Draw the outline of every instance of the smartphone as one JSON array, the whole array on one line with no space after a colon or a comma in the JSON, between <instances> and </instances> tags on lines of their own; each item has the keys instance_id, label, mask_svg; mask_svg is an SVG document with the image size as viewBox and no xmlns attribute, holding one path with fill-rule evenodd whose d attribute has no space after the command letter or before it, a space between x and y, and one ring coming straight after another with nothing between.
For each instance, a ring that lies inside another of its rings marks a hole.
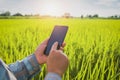
<instances>
[{"instance_id":1,"label":"smartphone","mask_svg":"<svg viewBox=\"0 0 120 80\"><path fill-rule=\"evenodd\" d=\"M51 48L55 41L56 42L57 41L58 42L58 46L57 49L59 49L63 42L65 37L68 30L68 26L55 26L51 35L48 41L48 43L44 53L45 55L49 55Z\"/></svg>"}]
</instances>

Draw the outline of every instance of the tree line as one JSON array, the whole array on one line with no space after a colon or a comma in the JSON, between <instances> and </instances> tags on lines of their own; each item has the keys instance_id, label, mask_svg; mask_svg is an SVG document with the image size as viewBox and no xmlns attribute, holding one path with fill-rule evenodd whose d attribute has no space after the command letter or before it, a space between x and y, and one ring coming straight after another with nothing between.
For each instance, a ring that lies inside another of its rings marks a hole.
<instances>
[{"instance_id":1,"label":"tree line","mask_svg":"<svg viewBox=\"0 0 120 80\"><path fill-rule=\"evenodd\" d=\"M14 16L18 17L17 16L21 17L25 17L29 18L27 17L39 18L44 17L42 18L55 17L59 18L56 16L45 15L33 14L27 14L23 15L23 14L18 12L12 15L11 16L11 12L9 11L4 12L0 13L0 18L12 18L10 17L14 18ZM91 18L89 19L98 18L103 18L116 19L120 19L120 15L114 15L106 17L99 17L99 15L97 14L84 16L84 15L79 16L81 17L75 17L70 15L72 14L68 13L65 13L60 17L63 18L82 18L80 19L87 18Z\"/></svg>"}]
</instances>

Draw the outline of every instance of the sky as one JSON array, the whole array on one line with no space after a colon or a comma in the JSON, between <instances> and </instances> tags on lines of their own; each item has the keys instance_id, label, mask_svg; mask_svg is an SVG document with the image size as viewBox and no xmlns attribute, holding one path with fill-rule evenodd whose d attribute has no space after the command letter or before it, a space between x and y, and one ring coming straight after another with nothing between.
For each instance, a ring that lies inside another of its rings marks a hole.
<instances>
[{"instance_id":1,"label":"sky","mask_svg":"<svg viewBox=\"0 0 120 80\"><path fill-rule=\"evenodd\" d=\"M76 17L83 15L87 15L91 14L89 15L99 14L99 16L104 17L110 16L113 15L119 15L120 17L120 0L0 0L0 13L7 11L10 11L12 15L13 14L14 14L18 12L19 12L23 14L36 14L45 15L60 16L64 14L65 13L69 13L73 16L77 16Z\"/></svg>"}]
</instances>

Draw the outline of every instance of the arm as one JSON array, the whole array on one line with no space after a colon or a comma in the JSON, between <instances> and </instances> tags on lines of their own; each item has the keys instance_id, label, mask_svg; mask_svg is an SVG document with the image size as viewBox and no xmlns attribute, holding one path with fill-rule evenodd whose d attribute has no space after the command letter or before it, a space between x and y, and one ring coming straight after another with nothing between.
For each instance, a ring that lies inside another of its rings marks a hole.
<instances>
[{"instance_id":1,"label":"arm","mask_svg":"<svg viewBox=\"0 0 120 80\"><path fill-rule=\"evenodd\" d=\"M40 72L40 68L39 63L38 63L34 54L31 55L27 57L21 61L16 61L18 62L9 65L9 69L12 73L13 71L13 73L17 79L18 80L26 80L30 79L35 75Z\"/></svg>"},{"instance_id":2,"label":"arm","mask_svg":"<svg viewBox=\"0 0 120 80\"><path fill-rule=\"evenodd\" d=\"M43 54L44 52L44 50L47 44L48 39L44 41L38 46L38 47L35 52L35 54L33 54L27 57L21 61L18 61L14 63L7 66L1 59L0 62L0 80L28 80L30 79L35 75L40 72L40 68L39 63L40 65L46 62L47 58L48 57Z\"/></svg>"},{"instance_id":3,"label":"arm","mask_svg":"<svg viewBox=\"0 0 120 80\"><path fill-rule=\"evenodd\" d=\"M61 51L65 45L65 44L62 45L61 50L54 50L56 49L58 44L54 44L50 53L50 56L48 56L48 60L46 55L44 55L45 46L46 48L48 39L46 40L39 45L35 52L35 54L33 54L27 57L21 61L17 61L16 63L10 64L8 67L1 59L0 62L0 80L28 80L34 76L36 74L40 72L40 68L39 64L42 64L47 62L48 74L46 76L45 80L61 80L61 76L66 68L67 66L65 67L65 65L64 66L60 66L59 65L63 63L60 62L63 60L65 60L65 64L66 62L67 60L67 64L68 66L68 59L64 56L66 55L63 55ZM63 69L59 69L63 67L64 67ZM54 66L52 65L57 64ZM58 64L55 63L59 62L58 63ZM55 61L57 62L52 62ZM58 66L59 66L60 67L56 67ZM61 54L61 58L60 56ZM57 60L59 61L56 61Z\"/></svg>"},{"instance_id":4,"label":"arm","mask_svg":"<svg viewBox=\"0 0 120 80\"><path fill-rule=\"evenodd\" d=\"M0 61L0 80L17 80L11 71L9 70L7 65L1 60Z\"/></svg>"},{"instance_id":5,"label":"arm","mask_svg":"<svg viewBox=\"0 0 120 80\"><path fill-rule=\"evenodd\" d=\"M21 61L19 62L18 60L16 63L9 65L10 70L12 71L18 80L26 80L30 79L35 75L40 72L40 68L39 64L42 65L40 64L46 63L47 59L47 56L45 55L44 54L45 47L47 46L48 39L44 41L38 46L38 47L35 52L36 53L29 56Z\"/></svg>"},{"instance_id":6,"label":"arm","mask_svg":"<svg viewBox=\"0 0 120 80\"><path fill-rule=\"evenodd\" d=\"M63 75L67 68L69 63L67 56L63 53L62 48L63 50L62 46L60 50L57 50L58 43L56 43L58 42L54 43L51 50L47 60L47 69L48 73L45 78L45 80L61 80L62 75Z\"/></svg>"}]
</instances>

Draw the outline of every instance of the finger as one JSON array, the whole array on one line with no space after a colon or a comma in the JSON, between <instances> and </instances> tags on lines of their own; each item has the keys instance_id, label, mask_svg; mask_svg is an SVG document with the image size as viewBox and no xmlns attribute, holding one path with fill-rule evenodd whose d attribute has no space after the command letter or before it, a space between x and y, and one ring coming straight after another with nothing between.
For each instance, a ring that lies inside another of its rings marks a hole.
<instances>
[{"instance_id":1,"label":"finger","mask_svg":"<svg viewBox=\"0 0 120 80\"><path fill-rule=\"evenodd\" d=\"M43 53L47 45L39 45L37 49L36 48L36 53L40 54L39 53L41 54L39 55L43 55Z\"/></svg>"},{"instance_id":2,"label":"finger","mask_svg":"<svg viewBox=\"0 0 120 80\"><path fill-rule=\"evenodd\" d=\"M58 45L58 42L55 42L52 46L51 50L56 50Z\"/></svg>"},{"instance_id":3,"label":"finger","mask_svg":"<svg viewBox=\"0 0 120 80\"><path fill-rule=\"evenodd\" d=\"M61 53L63 53L63 51L61 50L57 50Z\"/></svg>"},{"instance_id":4,"label":"finger","mask_svg":"<svg viewBox=\"0 0 120 80\"><path fill-rule=\"evenodd\" d=\"M49 39L49 38L45 40L40 44L39 44L38 48L42 45L46 45L46 47Z\"/></svg>"},{"instance_id":5,"label":"finger","mask_svg":"<svg viewBox=\"0 0 120 80\"><path fill-rule=\"evenodd\" d=\"M64 41L62 44L63 49L66 45L66 43Z\"/></svg>"},{"instance_id":6,"label":"finger","mask_svg":"<svg viewBox=\"0 0 120 80\"><path fill-rule=\"evenodd\" d=\"M64 48L62 47L60 47L60 50L64 51Z\"/></svg>"},{"instance_id":7,"label":"finger","mask_svg":"<svg viewBox=\"0 0 120 80\"><path fill-rule=\"evenodd\" d=\"M46 55L42 55L45 57L43 57L46 63L48 56Z\"/></svg>"},{"instance_id":8,"label":"finger","mask_svg":"<svg viewBox=\"0 0 120 80\"><path fill-rule=\"evenodd\" d=\"M48 37L46 40L45 40L40 44L47 44L49 39Z\"/></svg>"},{"instance_id":9,"label":"finger","mask_svg":"<svg viewBox=\"0 0 120 80\"><path fill-rule=\"evenodd\" d=\"M40 47L41 51L44 51L47 46L48 45L41 45L41 49Z\"/></svg>"}]
</instances>

